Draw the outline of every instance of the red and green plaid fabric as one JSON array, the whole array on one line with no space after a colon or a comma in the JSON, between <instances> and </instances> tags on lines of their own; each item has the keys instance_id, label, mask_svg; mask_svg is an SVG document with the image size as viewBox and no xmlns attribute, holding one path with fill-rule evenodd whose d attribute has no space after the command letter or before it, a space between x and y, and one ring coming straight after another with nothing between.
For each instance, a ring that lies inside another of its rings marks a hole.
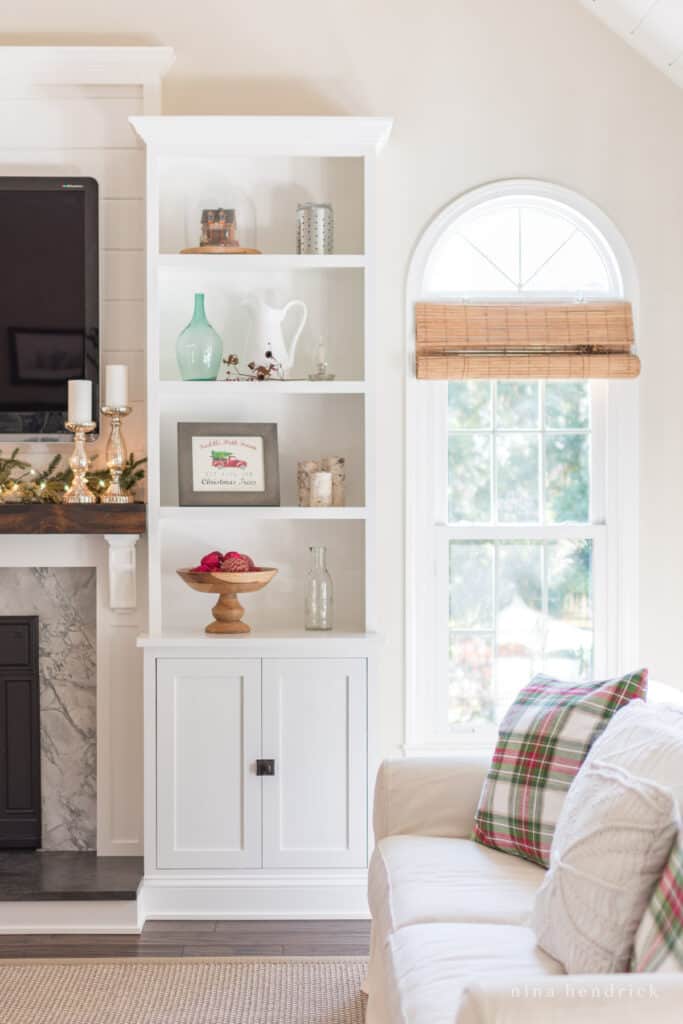
<instances>
[{"instance_id":1,"label":"red and green plaid fabric","mask_svg":"<svg viewBox=\"0 0 683 1024\"><path fill-rule=\"evenodd\" d=\"M521 691L501 723L497 744L476 812L473 837L477 842L547 867L553 835L566 794L593 743L606 727L613 714L631 700L645 697L647 688L647 669L617 679L579 684L562 682L539 674Z\"/></svg>"},{"instance_id":2,"label":"red and green plaid fabric","mask_svg":"<svg viewBox=\"0 0 683 1024\"><path fill-rule=\"evenodd\" d=\"M683 971L683 833L681 833L673 847L669 860L660 880L655 889L637 932L631 963L631 970L635 972L664 972Z\"/></svg>"}]
</instances>

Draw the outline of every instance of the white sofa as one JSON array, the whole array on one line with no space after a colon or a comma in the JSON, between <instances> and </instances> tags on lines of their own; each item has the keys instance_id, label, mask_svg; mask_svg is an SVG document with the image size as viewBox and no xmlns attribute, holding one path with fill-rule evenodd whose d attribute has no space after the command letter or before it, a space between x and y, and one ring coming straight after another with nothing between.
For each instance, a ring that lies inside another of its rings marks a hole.
<instances>
[{"instance_id":1,"label":"white sofa","mask_svg":"<svg viewBox=\"0 0 683 1024\"><path fill-rule=\"evenodd\" d=\"M489 763L488 755L464 755L450 757L391 760L382 765L377 780L374 809L375 849L370 866L369 900L373 923L366 1024L651 1024L683 1024L683 974L642 974L567 976L559 963L540 950L527 923L536 891L545 875L543 869L521 859L486 848L469 840L476 806Z\"/></svg>"}]
</instances>

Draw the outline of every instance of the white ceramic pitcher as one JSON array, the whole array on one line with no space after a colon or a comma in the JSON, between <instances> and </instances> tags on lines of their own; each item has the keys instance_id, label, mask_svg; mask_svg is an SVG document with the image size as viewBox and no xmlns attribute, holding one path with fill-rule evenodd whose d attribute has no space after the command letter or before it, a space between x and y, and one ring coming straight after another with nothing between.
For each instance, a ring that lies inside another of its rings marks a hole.
<instances>
[{"instance_id":1,"label":"white ceramic pitcher","mask_svg":"<svg viewBox=\"0 0 683 1024\"><path fill-rule=\"evenodd\" d=\"M243 304L249 311L252 317L251 349L256 352L259 361L264 360L266 351L272 352L272 358L281 364L286 375L293 366L297 344L307 320L308 312L307 306L302 300L294 299L281 308L270 307L260 296L251 295L244 299ZM288 313L295 308L300 309L300 318L296 328L287 342L283 329L283 323Z\"/></svg>"}]
</instances>

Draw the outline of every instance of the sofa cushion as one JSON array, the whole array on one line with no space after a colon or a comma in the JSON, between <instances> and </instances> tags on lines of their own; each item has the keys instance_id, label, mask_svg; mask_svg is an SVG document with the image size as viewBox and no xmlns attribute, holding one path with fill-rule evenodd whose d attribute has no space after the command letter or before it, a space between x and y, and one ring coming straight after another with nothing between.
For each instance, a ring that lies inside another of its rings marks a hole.
<instances>
[{"instance_id":1,"label":"sofa cushion","mask_svg":"<svg viewBox=\"0 0 683 1024\"><path fill-rule=\"evenodd\" d=\"M397 1024L453 1024L463 991L469 981L477 977L508 974L521 981L541 975L563 974L561 965L538 949L533 932L528 928L519 926L476 924L426 924L403 928L390 937L384 951L384 993L389 1019Z\"/></svg>"},{"instance_id":2,"label":"sofa cushion","mask_svg":"<svg viewBox=\"0 0 683 1024\"><path fill-rule=\"evenodd\" d=\"M536 898L533 923L540 947L561 962L569 974L617 973L627 970L635 935L651 894L665 866L679 826L678 807L671 791L652 782L637 778L621 768L596 761L583 766L568 794L553 841L550 869Z\"/></svg>"},{"instance_id":3,"label":"sofa cushion","mask_svg":"<svg viewBox=\"0 0 683 1024\"><path fill-rule=\"evenodd\" d=\"M369 871L369 904L377 936L382 941L391 933L406 926L426 922L501 922L509 924L525 923L530 917L535 894L545 875L543 869L529 863L485 848L467 839L451 839L416 836L391 836L380 841L374 851Z\"/></svg>"},{"instance_id":4,"label":"sofa cushion","mask_svg":"<svg viewBox=\"0 0 683 1024\"><path fill-rule=\"evenodd\" d=\"M613 714L631 700L645 696L647 687L647 669L607 681L576 684L562 682L539 674L521 691L502 721L496 747L475 817L474 839L488 846L548 866L553 834L568 790L592 745L606 727Z\"/></svg>"},{"instance_id":5,"label":"sofa cushion","mask_svg":"<svg viewBox=\"0 0 683 1024\"><path fill-rule=\"evenodd\" d=\"M637 931L630 970L637 972L683 972L683 832L679 832L663 873L652 895L645 913Z\"/></svg>"}]
</instances>

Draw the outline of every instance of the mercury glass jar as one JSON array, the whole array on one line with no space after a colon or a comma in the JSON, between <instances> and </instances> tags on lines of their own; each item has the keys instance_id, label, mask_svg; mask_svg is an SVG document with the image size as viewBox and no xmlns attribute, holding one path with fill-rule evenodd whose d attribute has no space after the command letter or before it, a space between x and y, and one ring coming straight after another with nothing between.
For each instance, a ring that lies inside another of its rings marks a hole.
<instances>
[{"instance_id":1,"label":"mercury glass jar","mask_svg":"<svg viewBox=\"0 0 683 1024\"><path fill-rule=\"evenodd\" d=\"M305 629L310 630L331 630L333 626L333 583L326 565L326 547L310 547L311 557L311 567L308 573L306 583L305 614Z\"/></svg>"},{"instance_id":2,"label":"mercury glass jar","mask_svg":"<svg viewBox=\"0 0 683 1024\"><path fill-rule=\"evenodd\" d=\"M332 254L334 247L334 226L332 206L328 203L305 203L297 205L297 254Z\"/></svg>"}]
</instances>

